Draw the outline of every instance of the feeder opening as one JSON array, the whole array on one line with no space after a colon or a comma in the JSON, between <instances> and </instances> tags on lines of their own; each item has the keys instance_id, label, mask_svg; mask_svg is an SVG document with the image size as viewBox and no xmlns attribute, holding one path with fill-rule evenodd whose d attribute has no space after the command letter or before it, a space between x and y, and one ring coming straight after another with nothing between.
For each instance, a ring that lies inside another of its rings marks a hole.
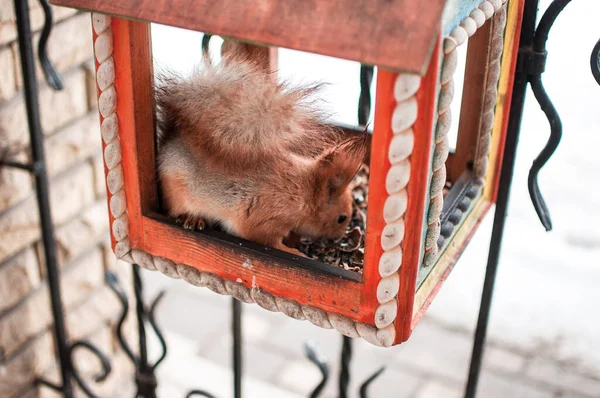
<instances>
[{"instance_id":1,"label":"feeder opening","mask_svg":"<svg viewBox=\"0 0 600 398\"><path fill-rule=\"evenodd\" d=\"M455 154L457 150L459 137L459 116L461 113L461 108L463 96L465 89L465 77L467 57L469 39L463 45L456 47L457 57L457 61L454 84L454 93L453 100L450 106L451 115L454 115L451 121L450 129L447 135L449 146L449 154Z\"/></svg>"},{"instance_id":2,"label":"feeder opening","mask_svg":"<svg viewBox=\"0 0 600 398\"><path fill-rule=\"evenodd\" d=\"M198 233L238 247L242 246L282 260L291 260L295 265L359 281L363 270L369 167L370 135L373 125L360 126L355 122L360 86L358 80L360 73L360 63L289 50L245 45L250 57L264 63L273 82L266 79L261 83L275 85L284 84L292 90L314 82L325 82L323 90L316 95L314 100L323 123L323 135L335 131L336 141L319 148L317 152L301 153L307 163L314 163L329 152L333 153L333 161L328 160L316 169L317 174L336 162L336 156L347 158L350 152L338 153L351 141L362 142L364 153L340 194L348 195L348 211L342 211L340 207L325 205L323 209L334 209L331 213L302 214L303 217L319 217L312 225L329 222L329 217L342 227L342 233L335 236L305 236L301 228L283 236L282 246L277 247L237 234L236 220L215 218L205 216L200 203L199 215L175 208L188 205L179 199L186 195L215 195L215 199L206 203L208 207L227 200L228 195L246 195L246 185L251 195L259 180L268 180L283 168L290 167L289 159L269 167L268 162L279 161L268 152L244 165L229 165L225 155L220 158L225 168L208 163L206 154L194 156L194 142L178 142L177 132L172 136L166 130L164 120L169 117L169 104L161 97L169 88L170 80L162 78L161 74L175 75L178 82L184 85L195 79L202 79L202 69L207 67L202 58L203 40L207 41L205 34L160 25L152 24L152 50L156 91L155 104L155 170L157 199L150 215L164 223L176 224L192 233ZM216 36L211 37L207 49L216 72L211 71L212 82L219 79L220 67L227 68L228 43ZM176 184L160 167L191 167L183 159L194 161L193 176L183 181L178 170ZM245 175L227 185L221 182L238 172L236 168L251 169L259 162L264 164L258 172L267 173L260 176ZM222 112L213 108L202 108L201 99L191 95L177 98L196 106L205 113ZM220 102L208 97L225 113L230 105L244 111L243 104ZM170 43L175 41L194 50L182 54L174 51ZM249 199L252 206L270 206L268 197L261 191L262 196L257 199L258 204ZM232 139L255 126L238 125L241 131L233 131ZM236 95L244 95L244 89L253 82L246 82L237 87ZM230 117L217 114L213 119L199 117L195 119L221 122L221 118ZM202 167L216 171L217 181L208 172L203 176ZM335 203L338 193L330 194L327 200ZM244 152L230 152L231 157L244 156ZM201 89L188 91L199 96L203 95ZM301 70L295 66L300 63L311 66ZM254 116L249 117L256 124L263 123ZM231 118L239 123L245 123L242 117ZM194 192L180 185L194 185ZM303 147L317 144L310 142L301 143ZM370 98L376 98L373 84ZM291 185L298 185L298 181L285 181ZM181 120L175 119L174 123L177 129ZM277 103L270 103L269 108L278 107ZM326 225L323 234L330 233ZM168 153L174 145L179 148ZM254 210L248 207L246 214ZM268 119L263 122L269 124L272 120ZM286 190L285 185L277 190ZM272 214L266 214L267 221ZM305 189L313 189L311 184Z\"/></svg>"},{"instance_id":3,"label":"feeder opening","mask_svg":"<svg viewBox=\"0 0 600 398\"><path fill-rule=\"evenodd\" d=\"M435 145L433 155L431 199L424 258L418 273L417 291L435 266L434 265L462 225L484 191L488 167L490 150L492 146L495 108L503 43L501 37L504 27L503 21L493 17L475 31L473 35L462 43L444 51L441 70ZM441 206L441 212L439 217L433 215Z\"/></svg>"}]
</instances>

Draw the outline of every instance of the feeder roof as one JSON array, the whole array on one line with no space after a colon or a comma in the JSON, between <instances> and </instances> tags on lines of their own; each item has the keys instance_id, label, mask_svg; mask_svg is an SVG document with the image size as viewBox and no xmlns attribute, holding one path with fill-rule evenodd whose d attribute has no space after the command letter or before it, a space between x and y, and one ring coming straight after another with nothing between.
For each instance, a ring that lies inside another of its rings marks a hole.
<instances>
[{"instance_id":1,"label":"feeder roof","mask_svg":"<svg viewBox=\"0 0 600 398\"><path fill-rule=\"evenodd\" d=\"M439 30L442 13L446 0L191 0L50 0L53 4L109 14L114 16L168 25L235 38L246 41L293 49L336 57L403 71L424 74Z\"/></svg>"}]
</instances>

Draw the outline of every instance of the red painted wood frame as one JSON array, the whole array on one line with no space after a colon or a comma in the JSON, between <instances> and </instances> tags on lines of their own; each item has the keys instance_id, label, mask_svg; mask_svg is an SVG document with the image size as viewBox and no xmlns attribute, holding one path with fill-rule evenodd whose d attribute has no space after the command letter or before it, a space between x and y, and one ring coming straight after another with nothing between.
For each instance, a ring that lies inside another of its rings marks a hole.
<instances>
[{"instance_id":1,"label":"red painted wood frame","mask_svg":"<svg viewBox=\"0 0 600 398\"><path fill-rule=\"evenodd\" d=\"M400 268L400 287L397 299L398 305L398 313L395 321L396 333L396 344L403 342L410 336L411 329L407 327L412 319L412 313L418 270L421 259L421 252L424 220L427 209L428 186L430 175L431 154L437 99L437 88L440 64L439 54L441 39L438 39L426 75L422 78L420 87L417 93L418 116L413 127L415 137L413 150L410 158L411 170L408 188L408 201L405 216L405 238L402 243L402 264ZM377 265L383 252L380 242L385 221L383 219L383 206L388 194L386 190L385 178L391 166L388 157L388 150L393 134L391 125L392 115L396 102L393 95L394 83L398 74L379 69L378 76L374 131L371 155L371 172L369 188L369 203L365 244L365 282L367 275L373 274L372 278L375 282L371 284L366 284L365 289L372 301L377 302L374 291L377 287L377 282L380 278Z\"/></svg>"}]
</instances>

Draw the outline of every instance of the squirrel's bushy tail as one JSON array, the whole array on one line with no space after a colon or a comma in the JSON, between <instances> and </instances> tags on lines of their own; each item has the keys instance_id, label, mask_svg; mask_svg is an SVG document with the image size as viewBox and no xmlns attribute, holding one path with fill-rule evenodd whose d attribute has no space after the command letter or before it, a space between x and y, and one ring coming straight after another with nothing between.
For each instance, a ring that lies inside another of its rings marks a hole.
<instances>
[{"instance_id":1,"label":"squirrel's bushy tail","mask_svg":"<svg viewBox=\"0 0 600 398\"><path fill-rule=\"evenodd\" d=\"M202 66L195 70L189 78L170 73L162 73L157 76L156 97L158 109L159 130L161 141L167 140L171 137L181 137L191 149L216 162L221 162L238 167L244 167L290 151L303 155L316 155L337 139L337 132L322 124L322 118L311 99L312 95L319 89L319 85L301 88L292 88L276 81L275 77L250 60L243 60L238 56L224 59L220 64L214 65L206 56Z\"/></svg>"}]
</instances>

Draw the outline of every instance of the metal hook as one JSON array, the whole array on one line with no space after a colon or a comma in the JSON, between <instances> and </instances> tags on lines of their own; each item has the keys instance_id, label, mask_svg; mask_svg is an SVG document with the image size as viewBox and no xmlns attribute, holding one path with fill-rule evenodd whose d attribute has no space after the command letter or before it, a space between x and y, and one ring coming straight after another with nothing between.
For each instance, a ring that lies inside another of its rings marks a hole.
<instances>
[{"instance_id":1,"label":"metal hook","mask_svg":"<svg viewBox=\"0 0 600 398\"><path fill-rule=\"evenodd\" d=\"M596 44L592 52L590 60L591 67L592 73L597 83L600 85L600 39Z\"/></svg>"},{"instance_id":2,"label":"metal hook","mask_svg":"<svg viewBox=\"0 0 600 398\"><path fill-rule=\"evenodd\" d=\"M209 46L210 40L212 37L212 35L208 33L205 33L203 36L201 44L202 52L202 53L205 57L209 57Z\"/></svg>"},{"instance_id":3,"label":"metal hook","mask_svg":"<svg viewBox=\"0 0 600 398\"><path fill-rule=\"evenodd\" d=\"M532 203L541 222L547 231L552 230L552 223L549 211L541 193L538 182L539 173L557 149L562 136L562 125L560 117L544 88L541 75L544 71L547 54L546 49L546 44L550 30L558 16L572 0L554 0L543 15L535 32L533 48L528 59L533 65L530 69L529 79L534 95L550 124L551 132L547 143L531 166L528 178L528 186Z\"/></svg>"},{"instance_id":4,"label":"metal hook","mask_svg":"<svg viewBox=\"0 0 600 398\"><path fill-rule=\"evenodd\" d=\"M139 363L139 359L134 355L130 347L123 336L123 326L129 310L129 306L127 297L120 284L116 275L110 271L106 271L105 276L105 282L115 294L121 303L122 309L117 325L116 332L119 344L123 350L130 359L135 364Z\"/></svg>"},{"instance_id":5,"label":"metal hook","mask_svg":"<svg viewBox=\"0 0 600 398\"><path fill-rule=\"evenodd\" d=\"M318 367L322 377L321 382L317 386L311 393L310 398L316 398L320 395L328 380L329 376L329 367L326 358L318 352L317 348L313 342L306 342L304 345L305 353L308 359Z\"/></svg>"},{"instance_id":6,"label":"metal hook","mask_svg":"<svg viewBox=\"0 0 600 398\"><path fill-rule=\"evenodd\" d=\"M205 391L201 390L191 390L186 396L186 398L190 398L194 396L200 396L208 398L215 398L217 397Z\"/></svg>"},{"instance_id":7,"label":"metal hook","mask_svg":"<svg viewBox=\"0 0 600 398\"><path fill-rule=\"evenodd\" d=\"M166 341L156 322L155 317L155 311L157 306L165 294L164 290L159 292L159 293L152 303L148 312L148 318L149 322L157 337L159 341L161 346L162 352L161 356L157 359L152 367L153 370L164 360L167 354L167 346Z\"/></svg>"},{"instance_id":8,"label":"metal hook","mask_svg":"<svg viewBox=\"0 0 600 398\"><path fill-rule=\"evenodd\" d=\"M47 82L55 90L63 90L64 85L61 77L52 64L47 55L47 43L52 29L53 19L52 9L47 0L38 0L43 9L45 17L44 25L38 44L38 57Z\"/></svg>"},{"instance_id":9,"label":"metal hook","mask_svg":"<svg viewBox=\"0 0 600 398\"><path fill-rule=\"evenodd\" d=\"M88 342L84 341L79 341L72 344L69 349L69 355L73 364L74 362L73 358L74 352L77 348L83 348L88 350L94 354L100 361L102 366L102 373L98 374L93 380L97 383L104 381L111 371L111 367L109 359L97 348ZM97 398L98 396L93 393L87 384L79 374L75 368L73 370L73 377L79 386L89 398Z\"/></svg>"},{"instance_id":10,"label":"metal hook","mask_svg":"<svg viewBox=\"0 0 600 398\"><path fill-rule=\"evenodd\" d=\"M382 367L378 370L372 375L364 381L359 390L360 398L366 398L367 396L368 387L372 384L372 382L380 376L385 370L385 366L383 367Z\"/></svg>"}]
</instances>

